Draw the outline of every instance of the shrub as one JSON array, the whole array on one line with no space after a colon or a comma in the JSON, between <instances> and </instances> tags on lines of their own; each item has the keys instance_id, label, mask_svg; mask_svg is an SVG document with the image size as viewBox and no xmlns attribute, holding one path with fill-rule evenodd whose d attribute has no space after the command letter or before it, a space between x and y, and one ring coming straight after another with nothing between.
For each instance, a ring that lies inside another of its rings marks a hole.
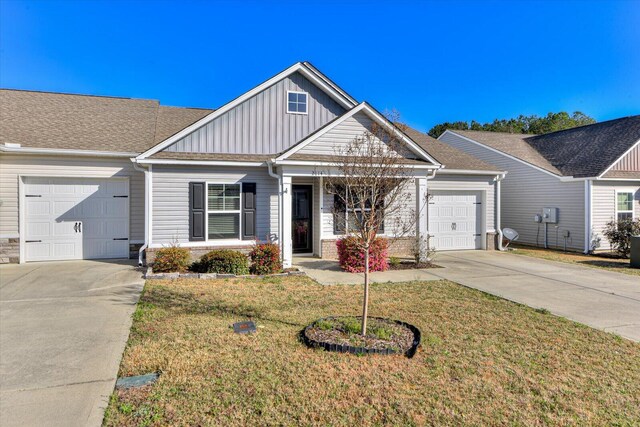
<instances>
[{"instance_id":1,"label":"shrub","mask_svg":"<svg viewBox=\"0 0 640 427\"><path fill-rule=\"evenodd\" d=\"M630 253L631 236L640 235L640 219L627 219L625 220L608 222L603 233L612 246L618 253L624 257L628 257Z\"/></svg>"},{"instance_id":2,"label":"shrub","mask_svg":"<svg viewBox=\"0 0 640 427\"><path fill-rule=\"evenodd\" d=\"M280 253L279 246L274 243L264 243L262 244L257 244L252 250L249 255L252 263L251 268L251 272L254 274L273 274L281 271L282 267L280 259Z\"/></svg>"},{"instance_id":3,"label":"shrub","mask_svg":"<svg viewBox=\"0 0 640 427\"><path fill-rule=\"evenodd\" d=\"M365 261L364 251L361 247L360 240L356 237L351 236L340 239L336 242L340 267L348 272L357 273L364 272ZM370 249L370 254L369 267L371 272L378 271L385 271L389 268L387 255L388 245L386 240L382 238L376 238L372 243Z\"/></svg>"},{"instance_id":4,"label":"shrub","mask_svg":"<svg viewBox=\"0 0 640 427\"><path fill-rule=\"evenodd\" d=\"M183 272L187 270L190 262L190 253L188 249L186 249L174 245L162 248L157 251L155 258L152 264L152 270L155 272Z\"/></svg>"},{"instance_id":5,"label":"shrub","mask_svg":"<svg viewBox=\"0 0 640 427\"><path fill-rule=\"evenodd\" d=\"M201 257L200 260L194 263L191 268L194 271L202 273L209 273L228 274L243 275L249 273L248 262L247 256L238 251L226 249L220 250L212 250Z\"/></svg>"}]
</instances>

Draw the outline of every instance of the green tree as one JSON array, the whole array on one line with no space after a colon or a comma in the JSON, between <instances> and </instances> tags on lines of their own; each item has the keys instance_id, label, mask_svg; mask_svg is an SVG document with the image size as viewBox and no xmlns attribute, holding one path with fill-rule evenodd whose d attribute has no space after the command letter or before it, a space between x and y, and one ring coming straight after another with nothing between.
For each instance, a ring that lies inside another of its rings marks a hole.
<instances>
[{"instance_id":1,"label":"green tree","mask_svg":"<svg viewBox=\"0 0 640 427\"><path fill-rule=\"evenodd\" d=\"M457 130L472 130L526 134L542 134L571 128L595 123L596 120L581 112L577 111L571 114L566 112L550 113L542 117L535 115L521 115L516 118L504 119L496 119L491 122L484 123L480 123L474 120L470 122L463 121L451 122L445 122L437 125L430 129L428 134L435 138L439 137L446 129Z\"/></svg>"}]
</instances>

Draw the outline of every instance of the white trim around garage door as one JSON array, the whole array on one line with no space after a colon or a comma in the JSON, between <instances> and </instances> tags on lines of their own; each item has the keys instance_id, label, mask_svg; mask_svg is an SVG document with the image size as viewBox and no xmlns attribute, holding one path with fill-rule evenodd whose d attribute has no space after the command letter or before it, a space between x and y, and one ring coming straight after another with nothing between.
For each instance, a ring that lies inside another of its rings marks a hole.
<instances>
[{"instance_id":1,"label":"white trim around garage door","mask_svg":"<svg viewBox=\"0 0 640 427\"><path fill-rule=\"evenodd\" d=\"M98 174L77 176L71 176L57 173L48 173L44 174L18 174L18 214L19 246L19 263L22 264L26 262L25 249L25 226L26 216L24 186L24 182L26 178L41 178L64 179L79 179L77 180L88 179L117 180L122 180L127 182L129 196L127 199L127 219L129 244L131 244L131 185L130 176L122 176L110 177Z\"/></svg>"}]
</instances>

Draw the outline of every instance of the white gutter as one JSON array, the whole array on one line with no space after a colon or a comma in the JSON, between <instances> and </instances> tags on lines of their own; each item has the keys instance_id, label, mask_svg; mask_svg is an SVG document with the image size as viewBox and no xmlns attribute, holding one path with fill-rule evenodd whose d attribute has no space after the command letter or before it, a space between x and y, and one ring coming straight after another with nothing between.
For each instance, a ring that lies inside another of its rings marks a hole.
<instances>
[{"instance_id":1,"label":"white gutter","mask_svg":"<svg viewBox=\"0 0 640 427\"><path fill-rule=\"evenodd\" d=\"M24 147L9 146L5 145L0 145L0 151L9 153L32 154L55 155L86 156L115 157L125 157L129 158L134 157L139 153L113 152L106 151L84 150L62 149L36 148Z\"/></svg>"},{"instance_id":2,"label":"white gutter","mask_svg":"<svg viewBox=\"0 0 640 427\"><path fill-rule=\"evenodd\" d=\"M585 180L584 191L585 229L584 252L587 255L590 251L590 245L592 225L592 185L593 185L591 180Z\"/></svg>"},{"instance_id":3,"label":"white gutter","mask_svg":"<svg viewBox=\"0 0 640 427\"><path fill-rule=\"evenodd\" d=\"M269 175L274 178L278 180L278 239L279 245L281 249L280 254L281 261L284 261L284 251L282 245L282 237L283 223L282 212L283 208L282 205L283 201L282 200L283 188L282 179L281 175L277 174L273 172L273 164L275 163L275 159L270 160L272 161L267 162L268 170Z\"/></svg>"},{"instance_id":4,"label":"white gutter","mask_svg":"<svg viewBox=\"0 0 640 427\"><path fill-rule=\"evenodd\" d=\"M151 170L152 166L150 165L146 168L142 168L136 164L135 159L132 159L134 169L140 172L143 172L145 177L145 200L144 237L144 241L143 245L139 249L138 261L138 265L141 266L143 265L143 254L145 250L146 250L150 243L150 235L149 231L150 223L150 206L151 178Z\"/></svg>"},{"instance_id":5,"label":"white gutter","mask_svg":"<svg viewBox=\"0 0 640 427\"><path fill-rule=\"evenodd\" d=\"M496 182L496 226L499 238L498 243L498 251L504 251L503 244L503 235L501 227L501 182L507 174L503 173L496 176L495 180Z\"/></svg>"},{"instance_id":6,"label":"white gutter","mask_svg":"<svg viewBox=\"0 0 640 427\"><path fill-rule=\"evenodd\" d=\"M220 166L235 166L258 167L264 166L266 162L249 162L235 161L213 160L190 160L168 159L135 159L135 162L139 164L147 164L184 165Z\"/></svg>"},{"instance_id":7,"label":"white gutter","mask_svg":"<svg viewBox=\"0 0 640 427\"><path fill-rule=\"evenodd\" d=\"M439 169L440 173L445 174L449 174L472 175L482 175L493 176L502 174L504 172L498 171L487 171L475 170L471 170L451 169L443 168Z\"/></svg>"}]
</instances>

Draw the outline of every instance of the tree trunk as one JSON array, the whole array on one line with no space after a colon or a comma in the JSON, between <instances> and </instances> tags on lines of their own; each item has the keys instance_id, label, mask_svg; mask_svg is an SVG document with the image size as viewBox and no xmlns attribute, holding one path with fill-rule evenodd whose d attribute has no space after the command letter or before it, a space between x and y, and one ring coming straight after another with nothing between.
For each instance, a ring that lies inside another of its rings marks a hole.
<instances>
[{"instance_id":1,"label":"tree trunk","mask_svg":"<svg viewBox=\"0 0 640 427\"><path fill-rule=\"evenodd\" d=\"M364 283L364 300L363 304L362 327L362 335L365 336L367 331L368 302L369 296L369 262L370 250L368 246L365 250L365 260Z\"/></svg>"}]
</instances>

